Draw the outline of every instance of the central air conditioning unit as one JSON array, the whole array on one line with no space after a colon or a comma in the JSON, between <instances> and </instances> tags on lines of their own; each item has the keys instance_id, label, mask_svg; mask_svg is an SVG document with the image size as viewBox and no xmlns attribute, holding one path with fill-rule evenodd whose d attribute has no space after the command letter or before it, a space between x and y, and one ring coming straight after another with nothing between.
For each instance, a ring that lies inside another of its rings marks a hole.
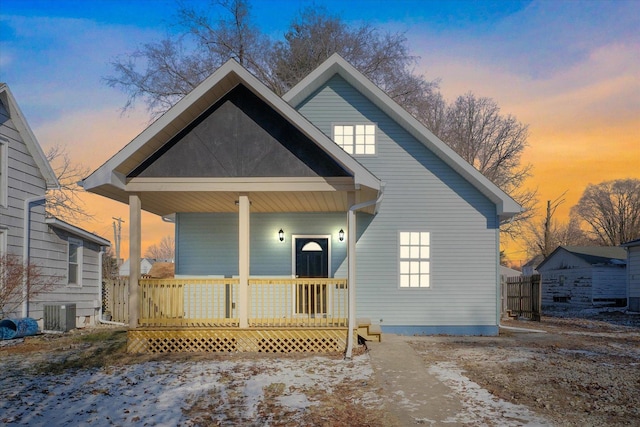
<instances>
[{"instance_id":1,"label":"central air conditioning unit","mask_svg":"<svg viewBox=\"0 0 640 427\"><path fill-rule=\"evenodd\" d=\"M60 304L56 305L44 305L44 330L68 332L76 327L76 304Z\"/></svg>"}]
</instances>

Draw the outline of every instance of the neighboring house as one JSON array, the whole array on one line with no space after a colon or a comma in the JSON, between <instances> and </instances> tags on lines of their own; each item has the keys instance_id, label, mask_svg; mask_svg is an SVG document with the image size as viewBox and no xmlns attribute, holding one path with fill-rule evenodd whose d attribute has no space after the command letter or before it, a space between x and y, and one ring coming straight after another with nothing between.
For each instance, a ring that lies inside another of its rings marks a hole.
<instances>
[{"instance_id":1,"label":"neighboring house","mask_svg":"<svg viewBox=\"0 0 640 427\"><path fill-rule=\"evenodd\" d=\"M82 182L86 190L130 205L131 260L140 259L140 213L142 209L175 221L176 259L176 284L194 289L155 297L133 294L130 319L132 328L172 323L144 311L166 299L189 299L196 286L218 287L221 296L193 301L184 301L176 314L188 318L216 317L207 324L238 327L232 342L238 343L244 330L265 326L344 328L346 317L352 329L356 316L369 318L386 332L409 334L458 334L497 335L499 320L499 224L521 211L521 207L339 56L334 55L280 99L235 61L229 61ZM141 272L130 272L134 292ZM154 280L140 280L145 289L156 286ZM130 329L130 337L143 335Z\"/></svg>"},{"instance_id":2,"label":"neighboring house","mask_svg":"<svg viewBox=\"0 0 640 427\"><path fill-rule=\"evenodd\" d=\"M140 261L140 274L147 274L151 269L153 265L156 261L155 259L147 258L142 258ZM129 260L127 260L119 267L119 276L124 277L129 276L130 272L130 267Z\"/></svg>"},{"instance_id":3,"label":"neighboring house","mask_svg":"<svg viewBox=\"0 0 640 427\"><path fill-rule=\"evenodd\" d=\"M505 278L512 277L518 277L522 275L522 272L519 271L505 266L504 265L500 265L500 275Z\"/></svg>"},{"instance_id":4,"label":"neighboring house","mask_svg":"<svg viewBox=\"0 0 640 427\"><path fill-rule=\"evenodd\" d=\"M522 275L527 276L532 276L536 274L539 274L537 268L536 268L544 259L544 257L540 254L539 254L535 256L522 266Z\"/></svg>"},{"instance_id":5,"label":"neighboring house","mask_svg":"<svg viewBox=\"0 0 640 427\"><path fill-rule=\"evenodd\" d=\"M640 239L636 239L625 243L620 246L624 247L627 251L627 280L628 302L628 307L630 311L636 312L640 312Z\"/></svg>"},{"instance_id":6,"label":"neighboring house","mask_svg":"<svg viewBox=\"0 0 640 427\"><path fill-rule=\"evenodd\" d=\"M12 317L31 317L42 321L44 305L66 303L74 303L76 307L76 322L77 326L94 323L100 309L101 289L101 253L103 248L110 245L109 241L58 219L45 217L45 191L58 188L59 184L54 173L7 85L0 83L0 252L19 256L40 267L44 274L59 277L59 285L50 291L36 296L31 301L25 301L17 312L11 313Z\"/></svg>"},{"instance_id":7,"label":"neighboring house","mask_svg":"<svg viewBox=\"0 0 640 427\"><path fill-rule=\"evenodd\" d=\"M578 306L609 305L624 306L627 302L626 275L626 254L624 249L619 247L592 247L560 246L536 267L541 275L543 306Z\"/></svg>"}]
</instances>

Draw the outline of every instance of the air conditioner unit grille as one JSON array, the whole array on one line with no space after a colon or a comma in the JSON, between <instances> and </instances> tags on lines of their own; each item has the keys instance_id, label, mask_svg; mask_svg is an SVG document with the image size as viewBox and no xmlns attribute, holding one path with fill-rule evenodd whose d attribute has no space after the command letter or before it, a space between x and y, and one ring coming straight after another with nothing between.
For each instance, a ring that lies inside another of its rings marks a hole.
<instances>
[{"instance_id":1,"label":"air conditioner unit grille","mask_svg":"<svg viewBox=\"0 0 640 427\"><path fill-rule=\"evenodd\" d=\"M76 304L60 304L56 305L44 305L44 330L68 332L76 327Z\"/></svg>"}]
</instances>

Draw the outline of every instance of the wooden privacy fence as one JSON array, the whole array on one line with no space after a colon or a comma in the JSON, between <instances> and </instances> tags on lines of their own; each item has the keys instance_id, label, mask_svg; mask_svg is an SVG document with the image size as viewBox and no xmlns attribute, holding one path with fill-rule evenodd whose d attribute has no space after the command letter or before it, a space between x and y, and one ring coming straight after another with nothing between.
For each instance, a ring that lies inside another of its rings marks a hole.
<instances>
[{"instance_id":1,"label":"wooden privacy fence","mask_svg":"<svg viewBox=\"0 0 640 427\"><path fill-rule=\"evenodd\" d=\"M502 315L527 319L537 321L541 321L541 285L540 274L531 276L501 277L502 311Z\"/></svg>"},{"instance_id":2,"label":"wooden privacy fence","mask_svg":"<svg viewBox=\"0 0 640 427\"><path fill-rule=\"evenodd\" d=\"M104 320L108 320L121 323L128 323L129 315L128 305L129 287L129 277L121 277L114 279L104 279L103 284L103 288L102 303Z\"/></svg>"}]
</instances>

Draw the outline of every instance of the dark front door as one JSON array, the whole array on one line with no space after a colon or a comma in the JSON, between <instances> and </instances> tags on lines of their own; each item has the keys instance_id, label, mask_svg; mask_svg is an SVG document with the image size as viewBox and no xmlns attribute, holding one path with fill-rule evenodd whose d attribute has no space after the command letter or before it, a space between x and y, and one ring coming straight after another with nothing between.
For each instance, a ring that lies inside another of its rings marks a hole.
<instances>
[{"instance_id":1,"label":"dark front door","mask_svg":"<svg viewBox=\"0 0 640 427\"><path fill-rule=\"evenodd\" d=\"M296 277L305 279L314 278L328 278L329 255L328 250L328 238L308 238L296 238L295 242L296 258L296 264L295 269ZM296 304L297 312L301 314L309 314L313 315L322 313L326 313L327 299L327 284L311 282L296 285Z\"/></svg>"}]
</instances>

